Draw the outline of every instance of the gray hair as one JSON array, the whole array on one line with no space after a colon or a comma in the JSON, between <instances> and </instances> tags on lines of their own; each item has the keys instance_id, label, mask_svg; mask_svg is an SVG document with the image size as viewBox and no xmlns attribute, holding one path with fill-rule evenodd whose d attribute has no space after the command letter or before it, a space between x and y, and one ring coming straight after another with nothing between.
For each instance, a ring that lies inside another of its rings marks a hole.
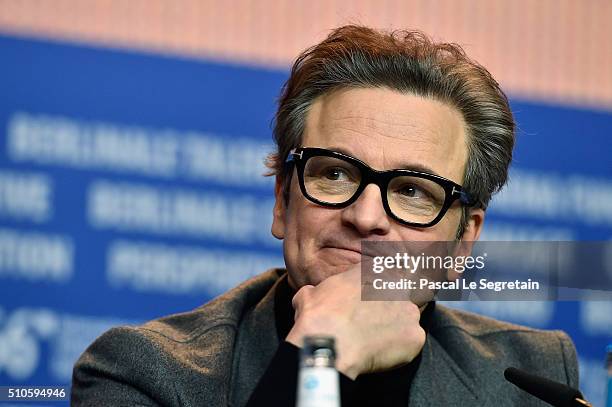
<instances>
[{"instance_id":1,"label":"gray hair","mask_svg":"<svg viewBox=\"0 0 612 407\"><path fill-rule=\"evenodd\" d=\"M447 43L436 43L422 32L401 30L388 33L361 26L347 25L336 29L322 42L304 51L296 60L281 93L273 130L277 151L269 155L266 164L271 170L270 175L277 175L284 185L285 199L288 199L288 183L291 174L284 163L290 150L300 146L309 108L317 97L340 88L368 88L383 87L398 91L436 99L455 107L462 115L467 125L468 145L468 157L463 182L464 187L476 201L475 207L486 208L493 194L501 189L506 182L515 138L515 125L507 97L486 69L468 57L459 45ZM464 208L458 236L462 235L467 221L468 209Z\"/></svg>"}]
</instances>

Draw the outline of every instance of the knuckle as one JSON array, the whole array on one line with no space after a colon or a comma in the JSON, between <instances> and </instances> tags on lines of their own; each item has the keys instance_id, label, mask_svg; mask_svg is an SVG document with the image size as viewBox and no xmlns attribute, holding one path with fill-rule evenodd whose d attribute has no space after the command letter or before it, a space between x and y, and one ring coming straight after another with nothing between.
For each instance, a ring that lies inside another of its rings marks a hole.
<instances>
[{"instance_id":1,"label":"knuckle","mask_svg":"<svg viewBox=\"0 0 612 407\"><path fill-rule=\"evenodd\" d=\"M421 312L418 306L414 303L410 301L404 303L406 303L406 315L411 319L417 318L417 321L420 320Z\"/></svg>"},{"instance_id":2,"label":"knuckle","mask_svg":"<svg viewBox=\"0 0 612 407\"><path fill-rule=\"evenodd\" d=\"M305 285L298 290L292 299L292 306L296 309L303 307L308 301L312 296L312 290L315 288L311 285Z\"/></svg>"},{"instance_id":3,"label":"knuckle","mask_svg":"<svg viewBox=\"0 0 612 407\"><path fill-rule=\"evenodd\" d=\"M421 348L424 344L426 340L426 332L419 326L417 330L415 330L414 334L414 338L415 342L421 346Z\"/></svg>"}]
</instances>

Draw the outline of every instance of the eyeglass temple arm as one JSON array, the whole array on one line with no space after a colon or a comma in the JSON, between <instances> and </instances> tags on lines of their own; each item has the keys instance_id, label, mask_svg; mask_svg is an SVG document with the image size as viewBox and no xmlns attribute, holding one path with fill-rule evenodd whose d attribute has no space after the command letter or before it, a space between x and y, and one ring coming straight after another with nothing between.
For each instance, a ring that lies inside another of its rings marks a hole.
<instances>
[{"instance_id":1,"label":"eyeglass temple arm","mask_svg":"<svg viewBox=\"0 0 612 407\"><path fill-rule=\"evenodd\" d=\"M458 198L462 204L469 206L476 204L476 201L468 192L458 189L454 186L453 187L452 194L454 195L458 195Z\"/></svg>"},{"instance_id":2,"label":"eyeglass temple arm","mask_svg":"<svg viewBox=\"0 0 612 407\"><path fill-rule=\"evenodd\" d=\"M293 157L298 156L301 160L303 152L301 151L300 153L296 153L297 148L292 148L294 149L291 149L285 161L285 163L289 163L294 161L295 158Z\"/></svg>"}]
</instances>

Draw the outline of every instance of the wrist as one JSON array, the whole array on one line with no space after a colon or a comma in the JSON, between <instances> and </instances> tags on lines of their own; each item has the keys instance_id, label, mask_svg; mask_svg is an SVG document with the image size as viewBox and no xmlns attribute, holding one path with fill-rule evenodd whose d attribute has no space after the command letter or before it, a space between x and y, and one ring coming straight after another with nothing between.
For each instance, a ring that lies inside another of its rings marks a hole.
<instances>
[{"instance_id":1,"label":"wrist","mask_svg":"<svg viewBox=\"0 0 612 407\"><path fill-rule=\"evenodd\" d=\"M358 364L356 359L351 357L346 349L342 349L339 345L341 344L336 343L338 355L336 362L336 369L343 374L352 380L355 380L356 378L362 371L360 364ZM301 349L303 346L303 338L309 333L302 333L299 329L296 323L285 339L285 341L290 343Z\"/></svg>"}]
</instances>

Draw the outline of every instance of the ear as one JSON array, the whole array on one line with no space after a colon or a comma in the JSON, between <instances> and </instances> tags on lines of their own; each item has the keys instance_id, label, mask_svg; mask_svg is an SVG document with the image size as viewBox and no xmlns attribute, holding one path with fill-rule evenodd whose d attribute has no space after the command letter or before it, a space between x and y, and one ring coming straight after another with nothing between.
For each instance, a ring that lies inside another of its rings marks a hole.
<instances>
[{"instance_id":1,"label":"ear","mask_svg":"<svg viewBox=\"0 0 612 407\"><path fill-rule=\"evenodd\" d=\"M455 256L461 256L465 257L471 255L474 243L479 239L485 219L485 210L478 208L470 211L468 222L460 241L457 244L455 248ZM447 277L451 282L455 280L462 274L452 270L448 270Z\"/></svg>"},{"instance_id":2,"label":"ear","mask_svg":"<svg viewBox=\"0 0 612 407\"><path fill-rule=\"evenodd\" d=\"M273 210L273 220L271 230L273 236L280 240L284 239L285 231L286 203L284 198L283 187L283 182L277 175L275 183L275 204Z\"/></svg>"},{"instance_id":3,"label":"ear","mask_svg":"<svg viewBox=\"0 0 612 407\"><path fill-rule=\"evenodd\" d=\"M478 240L480 236L484 222L485 216L485 211L479 207L475 209L471 209L470 212L468 222L463 234L461 237L461 240L467 242L474 242ZM469 245L470 253L465 254L470 255L472 245Z\"/></svg>"}]
</instances>

